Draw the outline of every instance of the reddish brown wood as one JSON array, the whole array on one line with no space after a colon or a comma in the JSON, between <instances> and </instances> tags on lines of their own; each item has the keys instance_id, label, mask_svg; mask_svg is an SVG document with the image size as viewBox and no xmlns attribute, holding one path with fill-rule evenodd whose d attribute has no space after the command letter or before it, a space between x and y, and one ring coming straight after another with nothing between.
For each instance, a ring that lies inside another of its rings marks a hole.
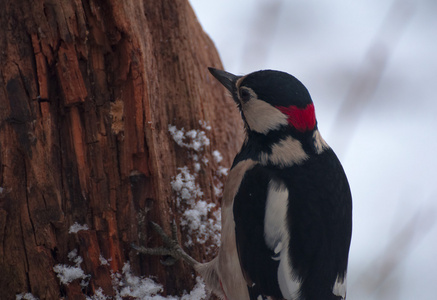
<instances>
[{"instance_id":1,"label":"reddish brown wood","mask_svg":"<svg viewBox=\"0 0 437 300\"><path fill-rule=\"evenodd\" d=\"M157 246L160 242L147 223L152 220L160 224L168 231L171 219L180 217L170 183L178 167L188 166L193 171L193 152L178 146L168 133L168 124L187 129L202 129L198 120L207 121L212 128L207 134L212 142L201 154L210 160L199 172L198 182L204 193L204 199L218 204L213 188L217 166L212 157L212 150L219 150L223 156L222 166L229 166L242 138L240 119L231 100L225 97L223 89L208 75L207 66L222 67L213 44L202 30L187 0L133 1L106 0L99 1L5 0L0 11L0 288L5 299L15 299L16 294L30 292L40 299L59 299L67 295L71 299L83 299L101 286L106 295L113 295L110 272L120 272L127 260L137 275L155 275L168 293L176 295L194 286L193 270L179 262L174 267L163 267L156 257L139 256L130 246L131 242L146 246ZM92 277L87 291L82 291L77 280L67 285L61 285L53 270L56 264L69 264L67 254L75 248L83 259L82 269ZM186 250L199 260L206 260L205 245L197 244ZM90 229L73 234L67 232L75 222L88 225ZM99 260L100 255L110 260L109 265L102 265Z\"/></svg>"}]
</instances>

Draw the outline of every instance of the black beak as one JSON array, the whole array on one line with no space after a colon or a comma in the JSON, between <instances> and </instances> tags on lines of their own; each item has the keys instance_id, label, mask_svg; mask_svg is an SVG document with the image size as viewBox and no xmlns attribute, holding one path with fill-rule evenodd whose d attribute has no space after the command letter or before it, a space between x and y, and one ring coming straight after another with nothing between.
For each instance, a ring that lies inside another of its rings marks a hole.
<instances>
[{"instance_id":1,"label":"black beak","mask_svg":"<svg viewBox=\"0 0 437 300\"><path fill-rule=\"evenodd\" d=\"M236 81L241 77L224 71L209 67L208 69L213 76L228 90L233 94L235 93L236 87Z\"/></svg>"}]
</instances>

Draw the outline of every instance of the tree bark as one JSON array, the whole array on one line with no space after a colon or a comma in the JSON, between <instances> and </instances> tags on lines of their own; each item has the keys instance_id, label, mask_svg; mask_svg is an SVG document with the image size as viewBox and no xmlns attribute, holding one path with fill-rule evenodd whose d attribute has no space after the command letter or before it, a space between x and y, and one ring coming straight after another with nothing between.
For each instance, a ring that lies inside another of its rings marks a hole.
<instances>
[{"instance_id":1,"label":"tree bark","mask_svg":"<svg viewBox=\"0 0 437 300\"><path fill-rule=\"evenodd\" d=\"M222 87L212 79L207 70L207 66L222 67L213 43L202 30L187 0L132 1L110 0L65 1L49 0L3 0L0 12L0 274L0 286L4 299L14 299L17 294L29 292L40 299L83 299L100 288L109 296L114 296L110 273L120 272L127 261L137 275L155 276L169 294L178 295L194 285L193 270L179 261L174 267L163 267L157 257L138 255L131 247L131 242L151 248L162 243L149 225L149 220L158 223L169 233L172 218L181 223L184 206L171 183L186 165L203 193L199 198L218 205L220 199L215 190L223 179L216 171L220 166L229 167L242 139L241 121L231 100L226 98ZM63 285L52 268L59 264L71 264L68 255L74 248L84 260L80 265L85 274L91 274L87 288L80 287L80 279ZM169 132L170 125L205 134L210 141L199 148L178 144ZM183 246L193 237L194 244L185 250L201 261L211 259L211 238L204 243L197 243L188 226L184 226L181 233ZM74 223L85 225L90 229L68 233ZM213 150L219 150L224 161L214 160ZM109 265L101 263L101 256L109 260ZM216 205L208 215L211 219Z\"/></svg>"}]
</instances>

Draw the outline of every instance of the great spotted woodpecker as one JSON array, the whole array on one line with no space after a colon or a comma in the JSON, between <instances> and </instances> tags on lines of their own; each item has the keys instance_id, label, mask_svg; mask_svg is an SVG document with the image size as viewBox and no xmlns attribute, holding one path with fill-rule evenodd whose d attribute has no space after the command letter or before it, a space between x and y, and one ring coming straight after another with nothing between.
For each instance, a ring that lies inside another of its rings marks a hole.
<instances>
[{"instance_id":1,"label":"great spotted woodpecker","mask_svg":"<svg viewBox=\"0 0 437 300\"><path fill-rule=\"evenodd\" d=\"M242 77L209 67L210 72L231 94L240 111L245 124L246 138L240 151L236 156L226 181L222 202L222 221L221 244L217 257L210 262L202 264L193 260L173 241L168 238L166 244L174 250L167 253L177 258L181 257L193 265L204 278L210 289L222 298L232 300L273 299L316 300L346 299L346 276L352 228L352 204L350 188L344 171L336 155L321 136L317 127L314 106L309 93L301 82L287 73L270 70L257 71Z\"/></svg>"}]
</instances>

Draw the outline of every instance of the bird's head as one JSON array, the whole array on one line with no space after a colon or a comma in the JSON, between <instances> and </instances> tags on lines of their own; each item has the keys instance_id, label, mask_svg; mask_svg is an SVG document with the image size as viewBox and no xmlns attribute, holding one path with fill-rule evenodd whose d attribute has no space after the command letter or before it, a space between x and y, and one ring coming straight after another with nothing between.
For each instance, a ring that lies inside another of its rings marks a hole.
<instances>
[{"instance_id":1,"label":"bird's head","mask_svg":"<svg viewBox=\"0 0 437 300\"><path fill-rule=\"evenodd\" d=\"M272 131L287 128L291 128L296 131L301 133L316 130L316 122L314 106L308 91L300 81L290 74L283 72L271 70L265 70L254 72L244 76L237 76L227 72L212 68L208 68L211 73L231 94L234 100L237 104L242 114L247 130L262 134L267 134Z\"/></svg>"}]
</instances>

